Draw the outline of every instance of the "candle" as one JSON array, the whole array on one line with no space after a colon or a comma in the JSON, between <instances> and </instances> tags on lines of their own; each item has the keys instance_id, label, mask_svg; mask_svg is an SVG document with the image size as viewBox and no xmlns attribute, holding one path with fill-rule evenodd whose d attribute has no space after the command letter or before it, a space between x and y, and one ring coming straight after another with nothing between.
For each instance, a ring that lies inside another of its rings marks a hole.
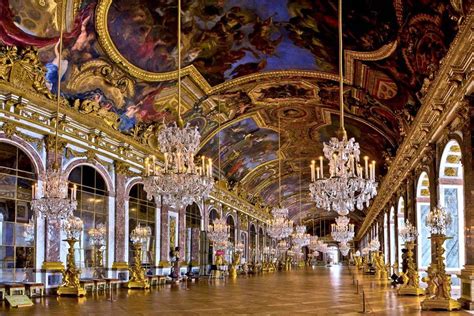
<instances>
[{"instance_id":1,"label":"candle","mask_svg":"<svg viewBox=\"0 0 474 316\"><path fill-rule=\"evenodd\" d=\"M310 167L311 169L311 181L314 182L315 180L315 161L313 160L312 159Z\"/></svg>"},{"instance_id":2,"label":"candle","mask_svg":"<svg viewBox=\"0 0 474 316\"><path fill-rule=\"evenodd\" d=\"M365 178L368 179L368 161L369 157L368 156L364 156L365 166Z\"/></svg>"},{"instance_id":3,"label":"candle","mask_svg":"<svg viewBox=\"0 0 474 316\"><path fill-rule=\"evenodd\" d=\"M212 177L213 169L212 159L210 158L208 158L209 170L209 177Z\"/></svg>"},{"instance_id":4,"label":"candle","mask_svg":"<svg viewBox=\"0 0 474 316\"><path fill-rule=\"evenodd\" d=\"M320 168L318 167L316 167L317 179L320 179Z\"/></svg>"},{"instance_id":5,"label":"candle","mask_svg":"<svg viewBox=\"0 0 474 316\"><path fill-rule=\"evenodd\" d=\"M372 162L373 166L372 171L373 172L372 176L372 180L375 180L375 168L376 162L374 159Z\"/></svg>"},{"instance_id":6,"label":"candle","mask_svg":"<svg viewBox=\"0 0 474 316\"><path fill-rule=\"evenodd\" d=\"M77 198L77 186L75 183L73 186L73 199L76 200Z\"/></svg>"},{"instance_id":7,"label":"candle","mask_svg":"<svg viewBox=\"0 0 474 316\"><path fill-rule=\"evenodd\" d=\"M205 155L201 156L201 166L202 170L205 170L205 156L203 156Z\"/></svg>"},{"instance_id":8,"label":"candle","mask_svg":"<svg viewBox=\"0 0 474 316\"><path fill-rule=\"evenodd\" d=\"M323 156L320 156L319 159L320 163L321 177L322 178L324 178L323 171Z\"/></svg>"},{"instance_id":9,"label":"candle","mask_svg":"<svg viewBox=\"0 0 474 316\"><path fill-rule=\"evenodd\" d=\"M36 197L36 184L37 186L36 182L34 185L33 183L32 190L32 198L35 199Z\"/></svg>"}]
</instances>

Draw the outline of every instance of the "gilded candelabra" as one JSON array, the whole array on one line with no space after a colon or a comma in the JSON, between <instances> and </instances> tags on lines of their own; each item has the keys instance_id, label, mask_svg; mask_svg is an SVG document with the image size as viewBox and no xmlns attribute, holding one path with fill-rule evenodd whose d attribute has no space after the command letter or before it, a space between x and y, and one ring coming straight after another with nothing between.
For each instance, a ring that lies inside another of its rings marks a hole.
<instances>
[{"instance_id":1,"label":"gilded candelabra","mask_svg":"<svg viewBox=\"0 0 474 316\"><path fill-rule=\"evenodd\" d=\"M125 287L130 288L149 289L150 285L148 281L145 277L145 270L142 266L141 261L141 243L133 243L133 251L134 261L133 265L129 269L130 276L128 281Z\"/></svg>"},{"instance_id":2,"label":"gilded candelabra","mask_svg":"<svg viewBox=\"0 0 474 316\"><path fill-rule=\"evenodd\" d=\"M428 284L426 293L427 297L421 304L422 310L437 309L441 309L450 311L461 308L461 304L457 301L451 298L451 277L446 273L446 269L444 261L444 254L445 250L443 246L444 242L450 238L445 236L447 228L451 223L451 218L449 213L443 207L436 207L431 210L426 219L426 223L430 228L431 233L432 257L432 261L427 270L428 274L423 280Z\"/></svg>"},{"instance_id":3,"label":"gilded candelabra","mask_svg":"<svg viewBox=\"0 0 474 316\"><path fill-rule=\"evenodd\" d=\"M424 289L420 288L419 283L419 277L418 272L413 259L413 250L415 246L415 241L418 235L416 228L410 222L406 221L405 226L400 229L400 235L405 241L405 247L407 251L406 256L407 267L407 271L401 274L402 280L403 278L403 283L398 290L398 295L422 295L425 293Z\"/></svg>"},{"instance_id":4,"label":"gilded candelabra","mask_svg":"<svg viewBox=\"0 0 474 316\"><path fill-rule=\"evenodd\" d=\"M407 271L402 274L403 283L398 290L398 295L423 295L425 291L419 285L419 276L413 258L413 250L416 244L412 241L407 241L405 245L407 252Z\"/></svg>"},{"instance_id":5,"label":"gilded candelabra","mask_svg":"<svg viewBox=\"0 0 474 316\"><path fill-rule=\"evenodd\" d=\"M129 277L129 281L124 286L128 288L149 289L150 285L148 281L145 277L145 269L142 267L141 256L142 245L149 240L151 234L151 230L149 226L143 227L139 225L131 232L130 238L132 242L133 248L134 263L129 269L130 276Z\"/></svg>"},{"instance_id":6,"label":"gilded candelabra","mask_svg":"<svg viewBox=\"0 0 474 316\"><path fill-rule=\"evenodd\" d=\"M86 293L85 289L81 288L79 280L80 278L81 270L76 268L75 261L74 246L78 239L83 228L83 223L81 219L77 217L70 217L63 225L63 227L66 232L67 238L65 241L68 243L69 247L67 256L66 269L62 271L63 279L62 285L58 289L56 294L60 296L63 295L84 296Z\"/></svg>"},{"instance_id":7,"label":"gilded candelabra","mask_svg":"<svg viewBox=\"0 0 474 316\"><path fill-rule=\"evenodd\" d=\"M244 247L243 243L238 242L235 246L232 261L229 271L229 277L234 279L237 278L237 266L240 265L241 259L241 255L244 249Z\"/></svg>"},{"instance_id":8,"label":"gilded candelabra","mask_svg":"<svg viewBox=\"0 0 474 316\"><path fill-rule=\"evenodd\" d=\"M378 280L384 281L388 280L388 270L384 260L384 255L381 251L377 251L373 253L373 264L375 267L375 278Z\"/></svg>"}]
</instances>

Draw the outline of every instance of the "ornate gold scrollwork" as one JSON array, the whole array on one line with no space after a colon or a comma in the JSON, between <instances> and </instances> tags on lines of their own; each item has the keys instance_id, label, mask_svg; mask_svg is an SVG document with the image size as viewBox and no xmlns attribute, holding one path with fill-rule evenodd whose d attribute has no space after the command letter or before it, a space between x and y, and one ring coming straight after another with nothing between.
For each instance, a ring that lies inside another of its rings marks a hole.
<instances>
[{"instance_id":1,"label":"ornate gold scrollwork","mask_svg":"<svg viewBox=\"0 0 474 316\"><path fill-rule=\"evenodd\" d=\"M46 69L39 59L36 49L31 47L22 48L20 49L15 46L0 46L0 80L6 81L19 88L34 91L50 99L54 99L55 98L48 89L45 82L45 77Z\"/></svg>"}]
</instances>

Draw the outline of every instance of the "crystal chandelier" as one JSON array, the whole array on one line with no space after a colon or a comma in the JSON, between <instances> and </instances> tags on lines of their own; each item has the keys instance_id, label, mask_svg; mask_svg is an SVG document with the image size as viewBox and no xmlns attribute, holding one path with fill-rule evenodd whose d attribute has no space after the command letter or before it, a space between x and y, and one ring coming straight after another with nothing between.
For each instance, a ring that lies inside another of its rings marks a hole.
<instances>
[{"instance_id":1,"label":"crystal chandelier","mask_svg":"<svg viewBox=\"0 0 474 316\"><path fill-rule=\"evenodd\" d=\"M317 241L318 244L316 248L316 251L323 253L326 253L328 250L328 246L324 241L320 240Z\"/></svg>"},{"instance_id":2,"label":"crystal chandelier","mask_svg":"<svg viewBox=\"0 0 474 316\"><path fill-rule=\"evenodd\" d=\"M323 151L324 155L329 161L329 174L327 178L325 176L323 162L323 156L319 157L319 166L316 166L316 161L313 160L311 164L311 182L310 186L311 196L315 202L317 207L325 209L329 211L335 211L340 215L346 215L357 207L357 209L362 210L365 204L368 208L370 200L377 194L377 183L375 180L375 160L369 166L368 157L364 157L365 163L365 175L359 163L360 149L359 145L353 137L348 140L344 125L343 82L343 69L342 60L343 56L342 37L342 0L339 0L339 94L340 116L340 134L341 139L334 137L328 143L324 143L324 147Z\"/></svg>"},{"instance_id":3,"label":"crystal chandelier","mask_svg":"<svg viewBox=\"0 0 474 316\"><path fill-rule=\"evenodd\" d=\"M70 216L70 217L62 222L62 227L66 234L66 238L69 240L79 240L81 233L83 229L83 222L81 218L74 216Z\"/></svg>"},{"instance_id":4,"label":"crystal chandelier","mask_svg":"<svg viewBox=\"0 0 474 316\"><path fill-rule=\"evenodd\" d=\"M439 206L432 208L426 218L426 224L430 229L431 234L436 235L436 234L445 235L447 228L452 224L452 218L450 213L443 207Z\"/></svg>"},{"instance_id":5,"label":"crystal chandelier","mask_svg":"<svg viewBox=\"0 0 474 316\"><path fill-rule=\"evenodd\" d=\"M310 241L310 235L306 233L306 226L302 225L299 225L295 227L295 231L293 235L292 236L292 241L295 248L300 249L305 246L309 245Z\"/></svg>"},{"instance_id":6,"label":"crystal chandelier","mask_svg":"<svg viewBox=\"0 0 474 316\"><path fill-rule=\"evenodd\" d=\"M378 239L379 238L376 238L372 239L369 243L369 247L368 245L369 251L378 251L380 248L380 243Z\"/></svg>"},{"instance_id":7,"label":"crystal chandelier","mask_svg":"<svg viewBox=\"0 0 474 316\"><path fill-rule=\"evenodd\" d=\"M288 220L288 209L286 208L277 207L272 210L271 213L274 216L268 229L268 233L270 237L277 240L281 240L289 237L292 232L293 228L293 221Z\"/></svg>"},{"instance_id":8,"label":"crystal chandelier","mask_svg":"<svg viewBox=\"0 0 474 316\"><path fill-rule=\"evenodd\" d=\"M349 224L350 219L348 217L344 216L340 216L336 218L336 224L331 224L331 235L334 240L342 243L346 243L351 240L353 239L355 233L354 230L354 226L353 224Z\"/></svg>"},{"instance_id":9,"label":"crystal chandelier","mask_svg":"<svg viewBox=\"0 0 474 316\"><path fill-rule=\"evenodd\" d=\"M76 185L73 186L70 199L68 196L68 182L66 178L59 169L51 169L46 172L43 189L43 197L38 199L33 199L31 203L32 208L37 217L44 218L53 221L63 221L69 218L77 207L76 195L77 189ZM33 196L36 196L37 192L37 187L36 183L33 187Z\"/></svg>"},{"instance_id":10,"label":"crystal chandelier","mask_svg":"<svg viewBox=\"0 0 474 316\"><path fill-rule=\"evenodd\" d=\"M62 172L59 163L60 157L58 147L58 139L60 116L61 90L61 62L58 65L58 76L56 102L55 134L54 161L52 167L47 169L45 175L42 192L44 197L37 199L37 184L33 185L32 195L33 197L31 204L32 209L37 217L44 218L59 225L65 220L71 217L77 206L76 197L76 184L72 190L70 200L68 197L68 182L66 177ZM61 26L60 30L59 47L59 57L62 53L63 41L63 30Z\"/></svg>"},{"instance_id":11,"label":"crystal chandelier","mask_svg":"<svg viewBox=\"0 0 474 316\"><path fill-rule=\"evenodd\" d=\"M181 115L181 1L178 1L178 113L178 124L165 125L159 132L157 136L159 147L164 156L164 166L160 166L156 164L156 160L154 156L149 159L145 159L145 170L144 189L147 193L148 200L149 198L161 196L164 203L173 207L181 208L207 197L211 191L214 185L212 160L203 156L197 165L194 160L200 144L201 136L196 127L192 127L188 124L184 125Z\"/></svg>"},{"instance_id":12,"label":"crystal chandelier","mask_svg":"<svg viewBox=\"0 0 474 316\"><path fill-rule=\"evenodd\" d=\"M310 241L308 246L310 250L315 251L316 251L316 249L318 245L318 241L319 237L316 235L311 235L310 237Z\"/></svg>"},{"instance_id":13,"label":"crystal chandelier","mask_svg":"<svg viewBox=\"0 0 474 316\"><path fill-rule=\"evenodd\" d=\"M416 227L414 226L407 220L405 223L405 226L403 227L399 230L399 233L402 239L406 242L413 242L417 239L418 235L418 233Z\"/></svg>"},{"instance_id":14,"label":"crystal chandelier","mask_svg":"<svg viewBox=\"0 0 474 316\"><path fill-rule=\"evenodd\" d=\"M214 245L217 249L223 249L227 247L228 240L230 231L230 227L227 224L225 219L224 218L221 218L214 220L213 225L208 225L208 235L209 239Z\"/></svg>"},{"instance_id":15,"label":"crystal chandelier","mask_svg":"<svg viewBox=\"0 0 474 316\"><path fill-rule=\"evenodd\" d=\"M148 226L141 226L139 223L133 230L130 235L130 239L132 243L136 245L139 244L143 244L147 242L151 236L151 228Z\"/></svg>"},{"instance_id":16,"label":"crystal chandelier","mask_svg":"<svg viewBox=\"0 0 474 316\"><path fill-rule=\"evenodd\" d=\"M88 233L90 240L90 241L93 246L100 247L105 245L105 242L107 230L104 224L100 224L96 226L98 227L89 229Z\"/></svg>"},{"instance_id":17,"label":"crystal chandelier","mask_svg":"<svg viewBox=\"0 0 474 316\"><path fill-rule=\"evenodd\" d=\"M350 250L350 246L346 243L344 242L339 245L339 249L341 253L343 256L347 256Z\"/></svg>"},{"instance_id":18,"label":"crystal chandelier","mask_svg":"<svg viewBox=\"0 0 474 316\"><path fill-rule=\"evenodd\" d=\"M244 244L241 242L237 242L239 243L236 243L234 247L234 251L238 253L243 253L244 251Z\"/></svg>"}]
</instances>

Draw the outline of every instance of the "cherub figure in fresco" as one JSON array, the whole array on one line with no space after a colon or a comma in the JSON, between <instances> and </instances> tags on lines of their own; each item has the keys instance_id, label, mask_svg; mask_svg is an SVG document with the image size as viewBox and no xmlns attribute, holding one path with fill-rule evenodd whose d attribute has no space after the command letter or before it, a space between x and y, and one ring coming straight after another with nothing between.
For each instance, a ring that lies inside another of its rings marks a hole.
<instances>
[{"instance_id":1,"label":"cherub figure in fresco","mask_svg":"<svg viewBox=\"0 0 474 316\"><path fill-rule=\"evenodd\" d=\"M59 48L60 43L58 42L54 47L54 51L55 57L52 61L46 64L46 72L45 76L47 88L53 93L57 93L58 83L58 78L61 78L62 82L64 78L64 75L68 69L69 61L66 59L67 51L65 50L62 51L60 57ZM59 68L59 64L61 67L61 72L62 73L58 74Z\"/></svg>"},{"instance_id":2,"label":"cherub figure in fresco","mask_svg":"<svg viewBox=\"0 0 474 316\"><path fill-rule=\"evenodd\" d=\"M257 15L253 32L249 36L250 43L256 47L256 49L260 51L265 54L270 55L274 54L277 46L279 45L283 38L282 34L277 38L272 40L272 32L275 27L273 21L273 17L270 17L262 21Z\"/></svg>"}]
</instances>

